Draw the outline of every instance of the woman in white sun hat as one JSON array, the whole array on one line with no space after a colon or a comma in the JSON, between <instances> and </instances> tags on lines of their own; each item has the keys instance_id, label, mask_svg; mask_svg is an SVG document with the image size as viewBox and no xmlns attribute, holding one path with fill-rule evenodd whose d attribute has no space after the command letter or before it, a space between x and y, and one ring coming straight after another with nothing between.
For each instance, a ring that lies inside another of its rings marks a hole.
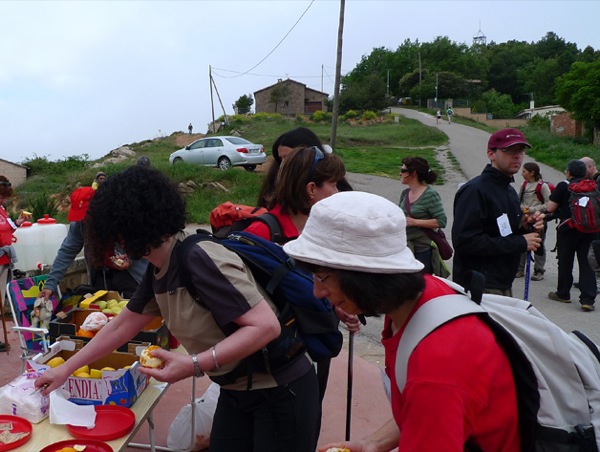
<instances>
[{"instance_id":1,"label":"woman in white sun hat","mask_svg":"<svg viewBox=\"0 0 600 452\"><path fill-rule=\"evenodd\" d=\"M379 196L361 192L342 192L316 203L299 238L284 245L284 250L314 274L315 295L328 298L333 304L352 314L385 315L382 343L385 349L386 372L391 381L391 401L393 418L379 429L363 439L329 444L318 450L326 451L328 447L345 447L354 452L371 452L388 451L397 447L403 451L463 451L468 443L482 450L520 451L520 444L515 387L508 359L483 321L473 316L458 318L440 327L423 339L411 354L406 371L406 384L401 394L396 384L395 369L396 353L406 327L417 309L431 299L455 292L441 280L422 272L423 264L415 259L406 242L406 219L401 209L393 203Z\"/></svg>"}]
</instances>

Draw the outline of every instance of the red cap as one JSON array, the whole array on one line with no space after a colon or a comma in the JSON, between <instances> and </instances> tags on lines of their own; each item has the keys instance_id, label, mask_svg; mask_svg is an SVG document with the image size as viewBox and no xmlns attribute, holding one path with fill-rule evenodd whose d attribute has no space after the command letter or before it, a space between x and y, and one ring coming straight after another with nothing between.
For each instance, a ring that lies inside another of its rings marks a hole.
<instances>
[{"instance_id":1,"label":"red cap","mask_svg":"<svg viewBox=\"0 0 600 452\"><path fill-rule=\"evenodd\" d=\"M496 150L497 149L503 149L518 144L522 144L530 148L532 147L526 140L521 130L511 128L500 130L491 135L488 144L488 149Z\"/></svg>"},{"instance_id":2,"label":"red cap","mask_svg":"<svg viewBox=\"0 0 600 452\"><path fill-rule=\"evenodd\" d=\"M71 205L67 217L68 221L80 221L84 218L88 208L90 199L94 196L95 191L92 187L87 186L81 187L73 191L70 197Z\"/></svg>"}]
</instances>

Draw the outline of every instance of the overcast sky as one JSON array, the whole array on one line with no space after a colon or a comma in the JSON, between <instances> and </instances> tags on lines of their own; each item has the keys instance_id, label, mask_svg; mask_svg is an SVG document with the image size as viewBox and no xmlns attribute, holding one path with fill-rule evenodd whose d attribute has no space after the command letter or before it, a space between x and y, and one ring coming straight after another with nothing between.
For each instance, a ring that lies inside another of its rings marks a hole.
<instances>
[{"instance_id":1,"label":"overcast sky","mask_svg":"<svg viewBox=\"0 0 600 452\"><path fill-rule=\"evenodd\" d=\"M195 132L204 133L211 118L209 65L228 115L233 113L232 104L242 95L251 93L288 77L331 94L334 82L339 11L339 0L205 1L0 1L0 158L18 162L37 156L54 160L85 153L95 160L122 145L186 130L191 121ZM458 43L470 44L480 28L490 42L505 42L509 40L538 41L550 31L583 49L588 45L600 50L600 33L596 30L600 11L600 1L474 1L408 1L346 0L342 73L352 70L362 57L378 46L394 50L407 39L430 43L438 36L446 36ZM215 96L215 118L223 113Z\"/></svg>"}]
</instances>

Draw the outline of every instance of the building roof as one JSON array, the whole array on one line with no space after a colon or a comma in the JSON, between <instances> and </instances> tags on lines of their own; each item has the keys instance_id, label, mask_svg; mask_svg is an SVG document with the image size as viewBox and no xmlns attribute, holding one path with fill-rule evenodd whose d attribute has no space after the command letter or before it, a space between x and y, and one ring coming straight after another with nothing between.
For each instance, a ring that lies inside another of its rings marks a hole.
<instances>
[{"instance_id":1,"label":"building roof","mask_svg":"<svg viewBox=\"0 0 600 452\"><path fill-rule=\"evenodd\" d=\"M28 167L24 165L17 163L13 162L0 158L0 161L5 162L12 165L21 167L27 169L28 169Z\"/></svg>"},{"instance_id":2,"label":"building roof","mask_svg":"<svg viewBox=\"0 0 600 452\"><path fill-rule=\"evenodd\" d=\"M264 88L258 90L253 93L256 97L256 93L260 93L261 92L270 89L279 84L285 82L290 82L299 85L304 86L305 90L309 90L318 93L322 94L328 97L329 95L326 93L310 88L307 87L306 84L296 81L292 79L289 78L285 80L280 80L277 82Z\"/></svg>"}]
</instances>

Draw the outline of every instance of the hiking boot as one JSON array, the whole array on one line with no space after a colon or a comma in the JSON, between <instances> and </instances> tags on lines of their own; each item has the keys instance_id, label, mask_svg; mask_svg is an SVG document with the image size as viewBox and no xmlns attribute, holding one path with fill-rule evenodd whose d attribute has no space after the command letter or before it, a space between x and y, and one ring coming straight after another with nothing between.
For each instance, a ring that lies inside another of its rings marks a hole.
<instances>
[{"instance_id":1,"label":"hiking boot","mask_svg":"<svg viewBox=\"0 0 600 452\"><path fill-rule=\"evenodd\" d=\"M595 306L591 304L583 304L582 303L581 308L584 312L590 312L595 310Z\"/></svg>"},{"instance_id":2,"label":"hiking boot","mask_svg":"<svg viewBox=\"0 0 600 452\"><path fill-rule=\"evenodd\" d=\"M541 272L535 272L535 273L531 278L532 281L540 281L544 279L543 273Z\"/></svg>"},{"instance_id":3,"label":"hiking boot","mask_svg":"<svg viewBox=\"0 0 600 452\"><path fill-rule=\"evenodd\" d=\"M522 271L518 271L515 276L515 278L520 278L524 277L524 273Z\"/></svg>"},{"instance_id":4,"label":"hiking boot","mask_svg":"<svg viewBox=\"0 0 600 452\"><path fill-rule=\"evenodd\" d=\"M560 298L556 292L549 292L548 294L548 298L552 300L557 301L563 303L571 303L571 300L569 299Z\"/></svg>"}]
</instances>

